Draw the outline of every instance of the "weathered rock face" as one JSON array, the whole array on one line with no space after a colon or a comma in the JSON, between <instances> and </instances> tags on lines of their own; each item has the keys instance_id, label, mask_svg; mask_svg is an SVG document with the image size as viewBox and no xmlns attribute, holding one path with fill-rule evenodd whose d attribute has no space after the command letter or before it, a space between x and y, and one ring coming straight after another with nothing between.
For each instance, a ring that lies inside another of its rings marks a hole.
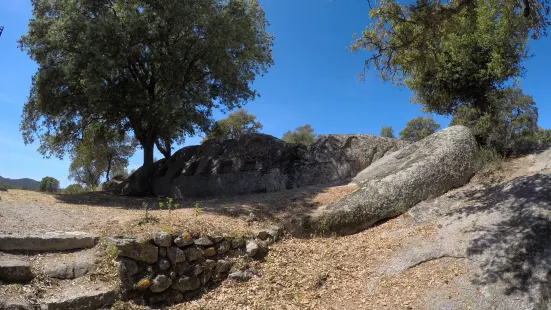
<instances>
[{"instance_id":1,"label":"weathered rock face","mask_svg":"<svg viewBox=\"0 0 551 310\"><path fill-rule=\"evenodd\" d=\"M538 156L529 174L496 184L479 184L473 183L431 200L421 202L407 212L416 223L423 225L429 223L435 230L435 237L428 239L419 235L409 240L383 265L370 276L369 282L377 282L379 278L397 275L424 262L446 259L463 266L465 271L455 275L454 279L447 285L433 285L427 295L419 298L424 304L416 309L525 309L548 309L551 303L549 270L551 270L551 204L551 175Z\"/></svg>"},{"instance_id":2,"label":"weathered rock face","mask_svg":"<svg viewBox=\"0 0 551 310\"><path fill-rule=\"evenodd\" d=\"M468 128L461 126L453 126L436 133L418 142L386 156L359 173L353 180L360 188L342 199L327 206L322 207L311 217L303 218L290 223L288 228L296 234L301 234L307 232L348 234L357 232L367 228L381 220L399 215L403 213L416 204L424 200L436 197L451 189L464 185L475 173L475 159L478 149L475 139Z\"/></svg>"},{"instance_id":3,"label":"weathered rock face","mask_svg":"<svg viewBox=\"0 0 551 310\"><path fill-rule=\"evenodd\" d=\"M199 146L189 146L178 151L170 158L161 160L155 163L153 182L154 195L175 197L233 195L260 192L268 192L319 184L348 180L353 177L360 171L385 155L409 144L399 140L368 135L326 135L309 148L299 145L288 144L272 136L261 134L250 134L238 140L208 141ZM139 169L134 175L116 187L115 192L126 195L139 195L143 192L136 183L137 176L143 172Z\"/></svg>"}]
</instances>

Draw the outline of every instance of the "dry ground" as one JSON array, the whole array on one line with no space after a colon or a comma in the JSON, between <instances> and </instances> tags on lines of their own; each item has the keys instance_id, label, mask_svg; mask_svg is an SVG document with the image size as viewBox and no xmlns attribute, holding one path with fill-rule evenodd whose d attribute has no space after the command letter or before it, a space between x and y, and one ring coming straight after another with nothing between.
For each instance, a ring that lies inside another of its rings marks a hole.
<instances>
[{"instance_id":1,"label":"dry ground","mask_svg":"<svg viewBox=\"0 0 551 310\"><path fill-rule=\"evenodd\" d=\"M245 283L239 283L228 280L215 289L204 294L200 299L172 307L176 309L422 309L423 298L434 286L445 287L456 278L469 272L460 259L444 258L421 264L392 277L375 278L375 271L383 266L394 253L410 240L421 237L429 241L434 237L435 229L431 224L417 225L405 214L361 233L344 237L299 239L287 236L282 241L271 246L269 254L264 261L255 264L262 274ZM77 230L93 232L102 235L144 235L157 228L179 231L184 229L199 232L245 232L267 225L291 214L307 212L320 205L326 204L355 190L355 186L336 186L330 187L316 186L308 188L281 192L224 198L178 201L184 208L170 212L166 210L154 210L148 212L158 219L158 223L138 224L144 218L143 201L153 206L159 200L109 196L102 193L70 196L50 195L33 192L14 190L0 193L0 231ZM531 158L519 158L499 165L476 176L472 182L498 182L527 173ZM251 211L261 220L251 225L245 220ZM125 303L118 303L113 309L139 308ZM196 204L200 212L196 217Z\"/></svg>"},{"instance_id":2,"label":"dry ground","mask_svg":"<svg viewBox=\"0 0 551 310\"><path fill-rule=\"evenodd\" d=\"M153 229L159 229L177 231L188 230L200 233L227 232L245 233L259 227L268 225L292 214L306 213L318 206L343 196L356 189L353 185L331 187L317 186L274 193L269 193L244 196L203 199L175 200L173 204L179 204L180 208L170 211L165 208L160 209L158 204L161 199L124 197L116 196L101 192L96 192L79 195L56 195L20 190L10 190L6 192L0 192L0 231L16 232L35 231L68 231L77 230L95 233L102 236L117 235L140 235L147 234ZM251 225L245 221L251 212L260 220ZM145 213L144 203L148 204L148 217L154 217L155 221L144 223Z\"/></svg>"}]
</instances>

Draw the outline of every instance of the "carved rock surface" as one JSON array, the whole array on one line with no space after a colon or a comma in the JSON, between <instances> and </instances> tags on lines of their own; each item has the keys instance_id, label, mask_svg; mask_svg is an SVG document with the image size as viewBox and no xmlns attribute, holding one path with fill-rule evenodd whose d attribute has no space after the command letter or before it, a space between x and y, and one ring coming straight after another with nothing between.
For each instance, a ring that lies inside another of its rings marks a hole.
<instances>
[{"instance_id":1,"label":"carved rock surface","mask_svg":"<svg viewBox=\"0 0 551 310\"><path fill-rule=\"evenodd\" d=\"M157 161L154 165L153 194L157 196L168 196L176 198L189 197L237 195L258 192L269 192L301 187L349 180L360 171L385 155L408 145L408 143L400 140L363 134L353 135L327 135L320 138L310 147L294 144L288 144L281 140L267 134L248 134L237 140L207 141L199 146L190 146L182 148L169 158ZM140 188L137 181L142 172L139 168L134 174L113 189L116 193L126 195L143 195L147 192Z\"/></svg>"}]
</instances>

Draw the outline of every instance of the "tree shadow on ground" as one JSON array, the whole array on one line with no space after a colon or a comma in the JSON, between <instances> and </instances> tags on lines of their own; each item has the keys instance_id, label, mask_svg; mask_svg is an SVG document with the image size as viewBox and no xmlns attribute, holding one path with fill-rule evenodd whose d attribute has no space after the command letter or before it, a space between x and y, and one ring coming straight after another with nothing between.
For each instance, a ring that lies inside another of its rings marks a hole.
<instances>
[{"instance_id":1,"label":"tree shadow on ground","mask_svg":"<svg viewBox=\"0 0 551 310\"><path fill-rule=\"evenodd\" d=\"M467 232L474 235L467 248L467 255L480 262L482 272L474 278L474 283L481 285L500 283L504 284L505 294L522 293L540 289L549 285L551 277L551 175L545 174L520 177L496 186L467 193L468 201L473 203L473 206L460 209L452 214L462 218L473 215L477 216L476 225Z\"/></svg>"},{"instance_id":2,"label":"tree shadow on ground","mask_svg":"<svg viewBox=\"0 0 551 310\"><path fill-rule=\"evenodd\" d=\"M260 193L227 197L217 197L174 199L173 203L184 209L192 209L198 207L203 212L232 217L246 217L252 212L260 221L269 220L275 220L292 215L299 215L308 213L318 206L323 204L332 198L336 199L351 191L346 189L345 182L316 185L276 192ZM68 195L58 195L54 196L60 203L78 205L87 205L97 207L119 208L126 209L144 210L146 204L149 210L160 210L159 201L166 202L166 198L154 197L133 197L116 195L105 192L91 192L82 194ZM318 199L319 195L326 196L326 198Z\"/></svg>"}]
</instances>

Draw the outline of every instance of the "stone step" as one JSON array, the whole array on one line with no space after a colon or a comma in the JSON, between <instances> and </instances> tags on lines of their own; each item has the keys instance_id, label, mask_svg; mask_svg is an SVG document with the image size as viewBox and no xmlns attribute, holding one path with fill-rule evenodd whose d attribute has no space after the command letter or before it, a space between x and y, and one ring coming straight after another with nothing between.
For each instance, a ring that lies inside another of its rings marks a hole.
<instances>
[{"instance_id":1,"label":"stone step","mask_svg":"<svg viewBox=\"0 0 551 310\"><path fill-rule=\"evenodd\" d=\"M103 309L113 304L118 298L118 290L113 287L107 286L107 283L96 283L92 284L86 283L82 283L78 282L68 282L58 288L57 292L40 300L39 303L42 310L56 310L75 309L84 310Z\"/></svg>"},{"instance_id":2,"label":"stone step","mask_svg":"<svg viewBox=\"0 0 551 310\"><path fill-rule=\"evenodd\" d=\"M59 251L89 248L94 247L98 238L87 233L83 232L46 232L44 233L0 233L0 251Z\"/></svg>"},{"instance_id":3,"label":"stone step","mask_svg":"<svg viewBox=\"0 0 551 310\"><path fill-rule=\"evenodd\" d=\"M32 280L34 276L31 270L31 265L29 261L20 260L14 259L0 259L0 281L11 283L23 283L28 282Z\"/></svg>"},{"instance_id":4,"label":"stone step","mask_svg":"<svg viewBox=\"0 0 551 310\"><path fill-rule=\"evenodd\" d=\"M3 300L3 297L0 297L0 309L5 310L33 310L32 306L30 306L30 304L25 301L17 299Z\"/></svg>"}]
</instances>

